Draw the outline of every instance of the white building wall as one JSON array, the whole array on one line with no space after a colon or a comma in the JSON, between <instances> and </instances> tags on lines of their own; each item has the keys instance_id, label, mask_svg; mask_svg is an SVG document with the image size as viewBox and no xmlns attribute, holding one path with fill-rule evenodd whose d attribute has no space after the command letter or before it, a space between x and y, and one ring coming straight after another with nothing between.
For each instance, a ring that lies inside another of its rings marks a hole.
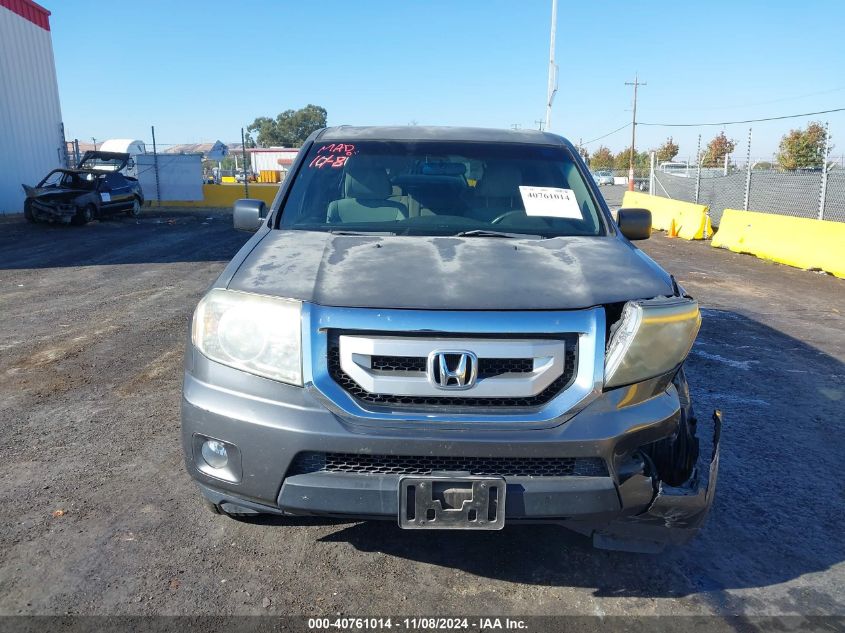
<instances>
[{"instance_id":1,"label":"white building wall","mask_svg":"<svg viewBox=\"0 0 845 633\"><path fill-rule=\"evenodd\" d=\"M280 165L279 160L292 161L298 153L298 149L286 149L288 150L268 151L254 151L250 152L252 163L252 170L256 174L263 170L277 170L288 169L289 165Z\"/></svg>"},{"instance_id":2,"label":"white building wall","mask_svg":"<svg viewBox=\"0 0 845 633\"><path fill-rule=\"evenodd\" d=\"M61 131L61 112L51 36L50 32L0 5L0 214L21 212L24 198L21 183L34 185L52 169L60 166L64 149Z\"/></svg>"}]
</instances>

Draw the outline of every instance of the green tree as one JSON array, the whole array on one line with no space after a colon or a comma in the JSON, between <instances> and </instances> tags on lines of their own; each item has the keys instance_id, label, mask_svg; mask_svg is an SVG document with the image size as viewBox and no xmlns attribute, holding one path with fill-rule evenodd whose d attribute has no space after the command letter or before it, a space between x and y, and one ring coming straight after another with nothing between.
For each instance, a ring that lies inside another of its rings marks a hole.
<instances>
[{"instance_id":1,"label":"green tree","mask_svg":"<svg viewBox=\"0 0 845 633\"><path fill-rule=\"evenodd\" d=\"M590 158L589 153L585 147L578 145L580 146L576 146L576 150L581 158L583 159L585 163L589 166L591 162Z\"/></svg>"},{"instance_id":2,"label":"green tree","mask_svg":"<svg viewBox=\"0 0 845 633\"><path fill-rule=\"evenodd\" d=\"M810 122L804 130L794 129L782 137L777 158L778 163L783 169L792 170L803 168L818 168L823 166L826 158L824 154L825 149L826 133L824 126L818 122Z\"/></svg>"},{"instance_id":3,"label":"green tree","mask_svg":"<svg viewBox=\"0 0 845 633\"><path fill-rule=\"evenodd\" d=\"M707 167L719 167L723 166L725 156L732 154L736 146L736 141L727 137L723 131L708 143L702 161L702 166Z\"/></svg>"},{"instance_id":4,"label":"green tree","mask_svg":"<svg viewBox=\"0 0 845 633\"><path fill-rule=\"evenodd\" d=\"M613 167L614 159L613 155L609 149L603 145L596 149L590 157L589 167L594 171L612 169Z\"/></svg>"},{"instance_id":5,"label":"green tree","mask_svg":"<svg viewBox=\"0 0 845 633\"><path fill-rule=\"evenodd\" d=\"M628 148L621 150L614 158L614 169L621 170L626 170L629 168L631 155L631 150L629 146ZM634 152L634 169L638 170L649 169L649 157L648 152Z\"/></svg>"},{"instance_id":6,"label":"green tree","mask_svg":"<svg viewBox=\"0 0 845 633\"><path fill-rule=\"evenodd\" d=\"M677 155L679 151L679 146L673 142L673 138L669 137L656 151L656 159L658 163L668 162L673 160Z\"/></svg>"},{"instance_id":7,"label":"green tree","mask_svg":"<svg viewBox=\"0 0 845 633\"><path fill-rule=\"evenodd\" d=\"M298 110L287 110L277 115L275 119L264 116L256 118L247 128L250 133L250 141L254 133L257 145L261 147L277 146L294 147L299 147L313 131L326 126L327 112L323 107L310 104Z\"/></svg>"}]
</instances>

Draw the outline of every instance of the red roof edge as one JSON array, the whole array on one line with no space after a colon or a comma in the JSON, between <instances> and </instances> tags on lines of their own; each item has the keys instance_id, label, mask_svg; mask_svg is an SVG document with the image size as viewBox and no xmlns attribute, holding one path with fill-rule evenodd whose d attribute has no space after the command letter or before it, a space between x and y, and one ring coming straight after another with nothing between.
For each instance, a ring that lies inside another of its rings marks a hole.
<instances>
[{"instance_id":1,"label":"red roof edge","mask_svg":"<svg viewBox=\"0 0 845 633\"><path fill-rule=\"evenodd\" d=\"M0 0L0 6L10 10L14 13L45 30L50 31L49 17L52 13L45 8L31 0Z\"/></svg>"}]
</instances>

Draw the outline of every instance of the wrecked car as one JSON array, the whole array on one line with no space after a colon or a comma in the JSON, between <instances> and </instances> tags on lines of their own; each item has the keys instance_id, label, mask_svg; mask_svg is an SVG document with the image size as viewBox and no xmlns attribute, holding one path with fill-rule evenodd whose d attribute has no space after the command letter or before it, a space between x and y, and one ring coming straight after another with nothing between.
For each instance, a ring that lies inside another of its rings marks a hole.
<instances>
[{"instance_id":1,"label":"wrecked car","mask_svg":"<svg viewBox=\"0 0 845 633\"><path fill-rule=\"evenodd\" d=\"M324 128L308 137L270 209L260 200L240 200L234 206L234 227L255 232L200 301L194 313L184 366L182 433L185 463L211 512L236 516L275 514L392 520L404 529L494 530L522 522L554 522L591 537L596 547L647 552L689 540L701 526L712 503L718 465L720 414L698 422L693 412L683 365L702 323L698 304L671 276L631 243L650 236L650 211L623 208L615 221L578 153L566 139L543 132L409 126Z\"/></svg>"},{"instance_id":2,"label":"wrecked car","mask_svg":"<svg viewBox=\"0 0 845 633\"><path fill-rule=\"evenodd\" d=\"M34 187L23 185L25 191L24 214L28 222L60 222L81 225L103 216L123 212L132 217L140 216L144 198L138 180L121 172L130 163L130 154L98 151L86 151L76 169L55 169Z\"/></svg>"}]
</instances>

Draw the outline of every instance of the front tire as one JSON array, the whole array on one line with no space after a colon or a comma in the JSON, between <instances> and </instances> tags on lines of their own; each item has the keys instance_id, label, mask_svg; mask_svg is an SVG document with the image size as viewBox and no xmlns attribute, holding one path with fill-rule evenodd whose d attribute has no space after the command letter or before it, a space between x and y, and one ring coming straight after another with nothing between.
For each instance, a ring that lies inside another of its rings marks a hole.
<instances>
[{"instance_id":1,"label":"front tire","mask_svg":"<svg viewBox=\"0 0 845 633\"><path fill-rule=\"evenodd\" d=\"M136 218L140 216L142 208L140 202L138 198L133 198L133 207L126 212L129 217Z\"/></svg>"},{"instance_id":2,"label":"front tire","mask_svg":"<svg viewBox=\"0 0 845 633\"><path fill-rule=\"evenodd\" d=\"M32 205L30 200L26 200L24 204L24 217L27 223L36 223L37 221L32 210Z\"/></svg>"},{"instance_id":3,"label":"front tire","mask_svg":"<svg viewBox=\"0 0 845 633\"><path fill-rule=\"evenodd\" d=\"M86 224L95 219L96 215L96 208L92 205L88 205L83 208L78 210L71 220L72 224L80 226Z\"/></svg>"},{"instance_id":4,"label":"front tire","mask_svg":"<svg viewBox=\"0 0 845 633\"><path fill-rule=\"evenodd\" d=\"M681 415L679 426L675 435L661 440L650 445L645 451L655 466L659 479L671 486L680 486L689 479L692 475L699 456L699 440L697 436L697 423L690 398L688 384L682 367L676 375L673 381L676 387L681 405L680 411Z\"/></svg>"}]
</instances>

